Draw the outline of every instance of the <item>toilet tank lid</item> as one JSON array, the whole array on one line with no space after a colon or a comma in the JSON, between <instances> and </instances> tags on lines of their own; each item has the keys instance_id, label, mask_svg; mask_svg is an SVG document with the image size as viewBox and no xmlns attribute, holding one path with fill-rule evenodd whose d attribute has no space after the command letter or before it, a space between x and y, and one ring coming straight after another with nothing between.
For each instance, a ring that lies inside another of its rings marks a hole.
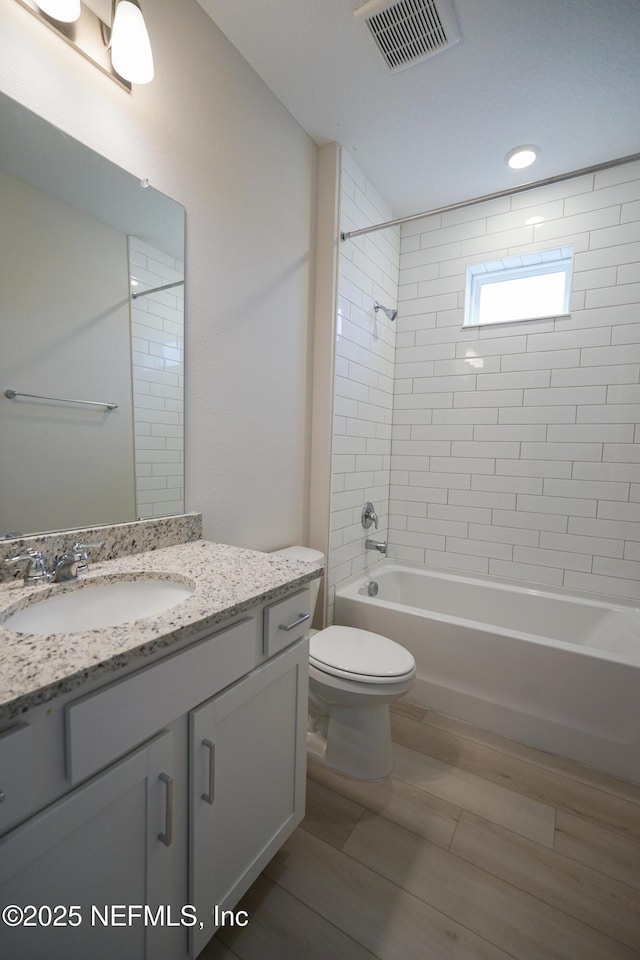
<instances>
[{"instance_id":1,"label":"toilet tank lid","mask_svg":"<svg viewBox=\"0 0 640 960\"><path fill-rule=\"evenodd\" d=\"M323 563L324 559L323 553L311 548L300 546L291 546L280 550L274 551L275 554L288 557L288 558L304 562L318 564Z\"/></svg>"}]
</instances>

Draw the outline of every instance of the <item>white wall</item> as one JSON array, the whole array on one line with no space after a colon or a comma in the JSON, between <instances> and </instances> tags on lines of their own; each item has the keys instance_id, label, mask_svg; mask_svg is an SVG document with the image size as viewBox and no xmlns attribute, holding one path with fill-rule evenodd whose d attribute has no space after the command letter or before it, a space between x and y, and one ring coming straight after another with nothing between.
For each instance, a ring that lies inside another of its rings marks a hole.
<instances>
[{"instance_id":1,"label":"white wall","mask_svg":"<svg viewBox=\"0 0 640 960\"><path fill-rule=\"evenodd\" d=\"M333 443L328 610L331 623L335 585L382 559L380 553L365 550L364 543L367 537L386 541L388 507L396 327L379 311L375 315L373 305L376 301L395 309L398 286L399 231L394 229L370 234L340 243L338 254L338 299L335 356L334 432ZM343 149L340 191L340 230L347 231L390 219L393 213L347 152ZM361 525L362 507L366 501L373 501L379 516L379 528L366 530Z\"/></svg>"},{"instance_id":2,"label":"white wall","mask_svg":"<svg viewBox=\"0 0 640 960\"><path fill-rule=\"evenodd\" d=\"M14 2L6 2L0 11L0 90L184 205L187 213L186 298L186 508L203 512L205 537L266 549L305 539L307 506L310 342L316 147L193 0L152 0L143 7L153 46L156 71L154 82L127 95Z\"/></svg>"},{"instance_id":3,"label":"white wall","mask_svg":"<svg viewBox=\"0 0 640 960\"><path fill-rule=\"evenodd\" d=\"M402 232L391 487L390 522L394 556L440 566L640 599L640 164L636 163L405 225ZM565 245L573 244L575 254L570 317L462 330L466 264Z\"/></svg>"},{"instance_id":4,"label":"white wall","mask_svg":"<svg viewBox=\"0 0 640 960\"><path fill-rule=\"evenodd\" d=\"M148 294L131 301L131 330L136 482L136 517L159 517L184 513L184 284L170 289ZM128 247L131 290L138 292L184 280L184 263L135 237L129 237Z\"/></svg>"},{"instance_id":5,"label":"white wall","mask_svg":"<svg viewBox=\"0 0 640 960\"><path fill-rule=\"evenodd\" d=\"M134 460L126 236L87 216L79 210L15 178L0 172L0 388L43 396L114 402L118 409L18 398L10 401L2 396L0 404L0 537L9 532L29 532L135 519Z\"/></svg>"}]
</instances>

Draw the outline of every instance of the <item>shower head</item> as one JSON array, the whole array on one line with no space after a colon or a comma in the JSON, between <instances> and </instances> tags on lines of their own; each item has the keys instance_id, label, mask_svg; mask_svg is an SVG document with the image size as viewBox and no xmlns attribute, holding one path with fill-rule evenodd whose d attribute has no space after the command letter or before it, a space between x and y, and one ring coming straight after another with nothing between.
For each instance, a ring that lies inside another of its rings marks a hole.
<instances>
[{"instance_id":1,"label":"shower head","mask_svg":"<svg viewBox=\"0 0 640 960\"><path fill-rule=\"evenodd\" d=\"M377 313L379 309L382 310L389 320L392 322L396 319L398 310L396 309L387 308L375 301L374 304L374 312Z\"/></svg>"}]
</instances>

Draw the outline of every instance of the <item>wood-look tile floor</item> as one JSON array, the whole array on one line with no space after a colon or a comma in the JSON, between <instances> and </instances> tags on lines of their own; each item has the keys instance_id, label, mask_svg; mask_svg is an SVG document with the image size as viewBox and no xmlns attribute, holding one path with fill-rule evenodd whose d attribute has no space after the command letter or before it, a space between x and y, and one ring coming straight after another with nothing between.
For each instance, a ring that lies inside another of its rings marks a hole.
<instances>
[{"instance_id":1,"label":"wood-look tile floor","mask_svg":"<svg viewBox=\"0 0 640 960\"><path fill-rule=\"evenodd\" d=\"M199 960L450 960L629 960L640 957L640 788L429 711L405 703L393 709L394 772L386 782L365 783L342 777L313 762L309 764L306 818L238 906L250 914L248 927L221 929Z\"/></svg>"}]
</instances>

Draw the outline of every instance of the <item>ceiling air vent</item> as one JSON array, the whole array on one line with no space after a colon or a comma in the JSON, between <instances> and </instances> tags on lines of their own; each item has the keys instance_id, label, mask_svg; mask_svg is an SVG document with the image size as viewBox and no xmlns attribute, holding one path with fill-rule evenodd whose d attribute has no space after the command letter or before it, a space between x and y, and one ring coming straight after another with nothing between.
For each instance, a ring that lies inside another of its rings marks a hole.
<instances>
[{"instance_id":1,"label":"ceiling air vent","mask_svg":"<svg viewBox=\"0 0 640 960\"><path fill-rule=\"evenodd\" d=\"M354 18L364 20L390 72L398 72L426 59L457 43L461 37L451 0L403 0L391 4L388 0L370 0L353 11Z\"/></svg>"}]
</instances>

